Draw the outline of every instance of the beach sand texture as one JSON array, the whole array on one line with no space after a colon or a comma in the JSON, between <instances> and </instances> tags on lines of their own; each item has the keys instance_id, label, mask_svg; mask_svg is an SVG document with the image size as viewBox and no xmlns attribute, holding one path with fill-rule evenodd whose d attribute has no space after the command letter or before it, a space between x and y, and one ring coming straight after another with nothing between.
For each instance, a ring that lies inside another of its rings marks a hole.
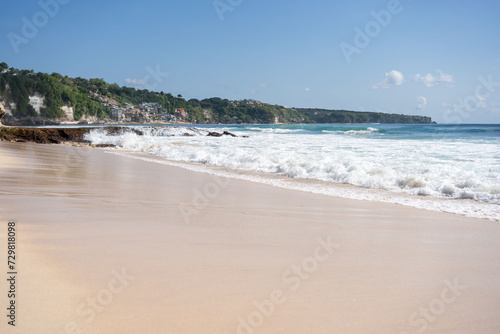
<instances>
[{"instance_id":1,"label":"beach sand texture","mask_svg":"<svg viewBox=\"0 0 500 334\"><path fill-rule=\"evenodd\" d=\"M197 333L319 333L500 333L500 223L382 203L342 199L280 188L240 180L219 178L166 165L109 154L105 150L25 143L2 143L0 147L0 282L1 333L152 333L156 334ZM6 238L8 221L15 221L18 229L18 273L15 327L7 325Z\"/></svg>"}]
</instances>

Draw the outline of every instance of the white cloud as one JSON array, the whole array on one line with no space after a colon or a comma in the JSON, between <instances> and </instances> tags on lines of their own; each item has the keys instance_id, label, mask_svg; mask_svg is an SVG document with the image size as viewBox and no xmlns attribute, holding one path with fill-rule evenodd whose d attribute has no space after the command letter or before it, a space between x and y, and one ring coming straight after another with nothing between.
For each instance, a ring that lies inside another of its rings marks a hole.
<instances>
[{"instance_id":1,"label":"white cloud","mask_svg":"<svg viewBox=\"0 0 500 334\"><path fill-rule=\"evenodd\" d=\"M417 110L421 110L425 109L425 108L427 104L427 99L425 97L421 96L417 98Z\"/></svg>"},{"instance_id":2,"label":"white cloud","mask_svg":"<svg viewBox=\"0 0 500 334\"><path fill-rule=\"evenodd\" d=\"M125 83L133 85L144 85L144 80L142 79L126 78L125 81Z\"/></svg>"},{"instance_id":3,"label":"white cloud","mask_svg":"<svg viewBox=\"0 0 500 334\"><path fill-rule=\"evenodd\" d=\"M259 87L263 88L267 88L269 86L265 83L261 83L260 85L259 83Z\"/></svg>"},{"instance_id":4,"label":"white cloud","mask_svg":"<svg viewBox=\"0 0 500 334\"><path fill-rule=\"evenodd\" d=\"M254 89L251 89L250 92L250 94L254 95L258 92Z\"/></svg>"},{"instance_id":5,"label":"white cloud","mask_svg":"<svg viewBox=\"0 0 500 334\"><path fill-rule=\"evenodd\" d=\"M372 89L385 89L390 88L394 86L399 86L403 84L404 80L404 76L401 72L394 70L390 71L385 74L385 79L371 86Z\"/></svg>"},{"instance_id":6,"label":"white cloud","mask_svg":"<svg viewBox=\"0 0 500 334\"><path fill-rule=\"evenodd\" d=\"M414 80L423 84L428 87L431 87L438 84L443 83L453 83L454 81L453 76L445 73L440 70L437 70L438 75L436 76L435 76L430 73L429 73L425 75L417 74L414 76Z\"/></svg>"},{"instance_id":7,"label":"white cloud","mask_svg":"<svg viewBox=\"0 0 500 334\"><path fill-rule=\"evenodd\" d=\"M307 92L311 92L311 89L309 88L305 88L304 91Z\"/></svg>"}]
</instances>

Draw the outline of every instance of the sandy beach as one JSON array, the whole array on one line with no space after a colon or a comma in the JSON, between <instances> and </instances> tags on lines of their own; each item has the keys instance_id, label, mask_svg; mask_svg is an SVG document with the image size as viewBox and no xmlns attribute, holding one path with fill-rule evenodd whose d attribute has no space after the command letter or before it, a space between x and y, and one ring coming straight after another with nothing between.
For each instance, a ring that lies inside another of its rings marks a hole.
<instances>
[{"instance_id":1,"label":"sandy beach","mask_svg":"<svg viewBox=\"0 0 500 334\"><path fill-rule=\"evenodd\" d=\"M16 326L9 326L5 314L0 325L0 333L103 333L199 334L268 333L390 333L500 333L500 223L410 208L398 205L344 199L284 189L241 180L220 178L175 167L111 154L107 150L66 146L0 142L0 308L7 314L6 248L7 223L14 220L17 226L18 266Z\"/></svg>"}]
</instances>

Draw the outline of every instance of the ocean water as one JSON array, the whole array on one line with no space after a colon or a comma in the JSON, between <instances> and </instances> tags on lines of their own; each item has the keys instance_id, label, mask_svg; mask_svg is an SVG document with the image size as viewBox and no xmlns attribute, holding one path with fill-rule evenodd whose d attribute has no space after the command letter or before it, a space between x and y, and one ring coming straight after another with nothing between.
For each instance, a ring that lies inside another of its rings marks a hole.
<instances>
[{"instance_id":1,"label":"ocean water","mask_svg":"<svg viewBox=\"0 0 500 334\"><path fill-rule=\"evenodd\" d=\"M195 126L145 126L133 127L118 135L111 135L103 129L92 130L85 138L96 144L115 144L118 148L114 153L137 156L138 151L145 160L152 155L157 157L153 160L176 165L195 170L271 184L278 186L342 197L395 203L432 210L449 212L475 217L500 220L500 125L429 125L339 124L287 125L217 125ZM206 137L208 131L230 131L240 137ZM140 130L144 135L139 135L133 129Z\"/></svg>"}]
</instances>

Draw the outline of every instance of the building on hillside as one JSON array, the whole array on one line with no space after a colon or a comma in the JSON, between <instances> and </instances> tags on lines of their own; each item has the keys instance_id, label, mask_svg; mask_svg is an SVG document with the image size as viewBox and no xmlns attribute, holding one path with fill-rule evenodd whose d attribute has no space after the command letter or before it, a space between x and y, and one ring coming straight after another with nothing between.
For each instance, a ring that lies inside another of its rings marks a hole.
<instances>
[{"instance_id":1,"label":"building on hillside","mask_svg":"<svg viewBox=\"0 0 500 334\"><path fill-rule=\"evenodd\" d=\"M178 114L183 117L187 117L187 112L186 114L185 108L176 108L175 111L176 114Z\"/></svg>"},{"instance_id":2,"label":"building on hillside","mask_svg":"<svg viewBox=\"0 0 500 334\"><path fill-rule=\"evenodd\" d=\"M136 108L137 108L144 112L148 112L156 114L162 112L162 108L160 104L155 102L144 102L140 105L136 106Z\"/></svg>"},{"instance_id":3,"label":"building on hillside","mask_svg":"<svg viewBox=\"0 0 500 334\"><path fill-rule=\"evenodd\" d=\"M174 115L168 114L166 114L162 117L164 117L164 121L171 122L176 122L177 120L177 119Z\"/></svg>"},{"instance_id":4,"label":"building on hillside","mask_svg":"<svg viewBox=\"0 0 500 334\"><path fill-rule=\"evenodd\" d=\"M116 121L121 121L123 117L123 109L119 108L112 108L111 111L111 119L115 120Z\"/></svg>"}]
</instances>

